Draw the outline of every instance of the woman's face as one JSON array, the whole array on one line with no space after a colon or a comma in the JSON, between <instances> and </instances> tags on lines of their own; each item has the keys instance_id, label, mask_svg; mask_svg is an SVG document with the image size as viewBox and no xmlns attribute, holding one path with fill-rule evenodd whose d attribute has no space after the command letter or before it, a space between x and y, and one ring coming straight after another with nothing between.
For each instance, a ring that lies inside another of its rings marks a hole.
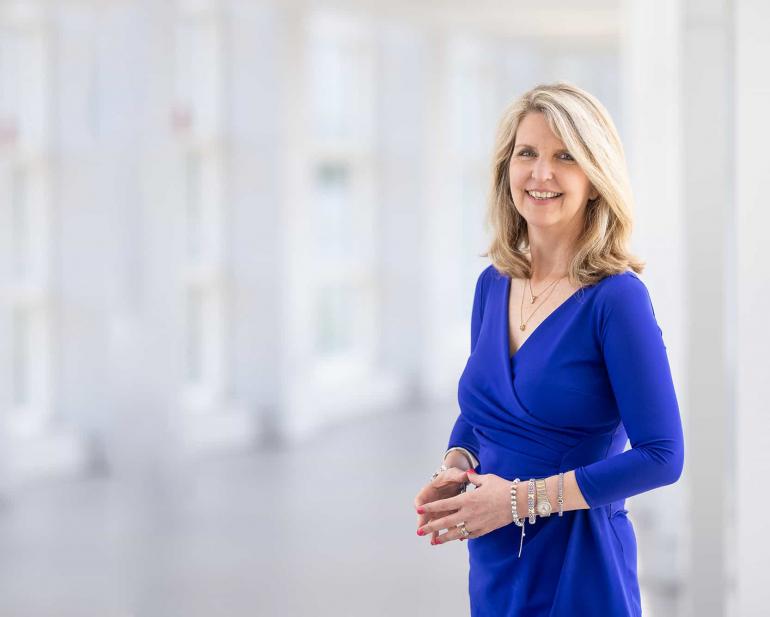
<instances>
[{"instance_id":1,"label":"woman's face","mask_svg":"<svg viewBox=\"0 0 770 617\"><path fill-rule=\"evenodd\" d=\"M551 227L566 227L572 225L581 225L587 200L596 198L599 194L592 186L587 176L565 148L564 143L551 131L542 112L531 112L526 115L519 124L509 168L510 188L515 207L530 226Z\"/></svg>"}]
</instances>

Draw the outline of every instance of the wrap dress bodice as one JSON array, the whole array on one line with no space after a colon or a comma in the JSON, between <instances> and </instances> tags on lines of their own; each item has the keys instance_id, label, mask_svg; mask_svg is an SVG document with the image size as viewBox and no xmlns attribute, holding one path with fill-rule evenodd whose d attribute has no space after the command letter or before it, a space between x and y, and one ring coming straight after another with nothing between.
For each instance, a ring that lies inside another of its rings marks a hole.
<instances>
[{"instance_id":1,"label":"wrap dress bodice","mask_svg":"<svg viewBox=\"0 0 770 617\"><path fill-rule=\"evenodd\" d=\"M534 525L527 524L522 553L518 558L521 529L512 523L468 542L471 617L641 616L636 537L624 503L626 498L676 481L681 474L684 454L682 426L666 350L646 286L633 271L606 276L597 283L582 287L548 315L530 334L512 358L509 354L508 305L512 279L489 266L478 276L471 318L471 351L458 385L459 413L447 445L467 447L479 460L478 474L495 474L508 480L542 478L571 470L589 508L538 518Z\"/></svg>"}]
</instances>

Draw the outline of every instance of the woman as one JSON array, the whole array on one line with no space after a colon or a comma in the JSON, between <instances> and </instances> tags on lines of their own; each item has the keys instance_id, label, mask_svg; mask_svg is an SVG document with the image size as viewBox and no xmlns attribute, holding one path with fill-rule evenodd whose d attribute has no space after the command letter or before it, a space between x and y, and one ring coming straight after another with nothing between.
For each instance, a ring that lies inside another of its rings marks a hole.
<instances>
[{"instance_id":1,"label":"woman","mask_svg":"<svg viewBox=\"0 0 770 617\"><path fill-rule=\"evenodd\" d=\"M481 273L476 284L471 323L471 353L458 385L459 412L442 466L415 499L419 535L431 535L433 545L468 538L470 612L474 617L641 616L634 529L625 509L625 498L677 481L682 471L684 447L681 421L666 351L647 288L638 276L645 265L629 253L632 202L622 146L608 112L592 95L570 84L538 85L514 102L504 115L496 139L489 217L495 235L487 254L492 264ZM476 490L464 491L469 480Z\"/></svg>"}]
</instances>

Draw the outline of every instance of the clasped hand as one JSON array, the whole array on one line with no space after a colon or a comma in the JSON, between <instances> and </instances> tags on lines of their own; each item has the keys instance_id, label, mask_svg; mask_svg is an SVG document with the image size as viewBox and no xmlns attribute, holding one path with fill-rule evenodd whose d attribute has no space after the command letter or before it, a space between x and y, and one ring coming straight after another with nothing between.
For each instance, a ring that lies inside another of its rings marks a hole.
<instances>
[{"instance_id":1,"label":"clasped hand","mask_svg":"<svg viewBox=\"0 0 770 617\"><path fill-rule=\"evenodd\" d=\"M510 502L511 482L494 474L477 474L471 470L465 471L453 467L443 472L421 489L414 501L418 516L418 536L431 535L431 544L440 544L459 539L476 538L511 523L513 519ZM469 480L476 488L470 492L461 493L461 488ZM463 522L470 535L465 538L457 525Z\"/></svg>"}]
</instances>

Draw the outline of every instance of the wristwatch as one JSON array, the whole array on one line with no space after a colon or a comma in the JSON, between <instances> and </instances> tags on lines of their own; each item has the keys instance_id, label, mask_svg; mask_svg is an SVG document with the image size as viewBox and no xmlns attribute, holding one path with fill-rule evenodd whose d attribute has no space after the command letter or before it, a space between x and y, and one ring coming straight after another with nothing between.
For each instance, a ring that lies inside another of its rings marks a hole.
<instances>
[{"instance_id":1,"label":"wristwatch","mask_svg":"<svg viewBox=\"0 0 770 617\"><path fill-rule=\"evenodd\" d=\"M547 496L545 479L536 479L535 483L537 494L537 507L536 505L537 514L542 517L549 517L551 513L552 507Z\"/></svg>"}]
</instances>

